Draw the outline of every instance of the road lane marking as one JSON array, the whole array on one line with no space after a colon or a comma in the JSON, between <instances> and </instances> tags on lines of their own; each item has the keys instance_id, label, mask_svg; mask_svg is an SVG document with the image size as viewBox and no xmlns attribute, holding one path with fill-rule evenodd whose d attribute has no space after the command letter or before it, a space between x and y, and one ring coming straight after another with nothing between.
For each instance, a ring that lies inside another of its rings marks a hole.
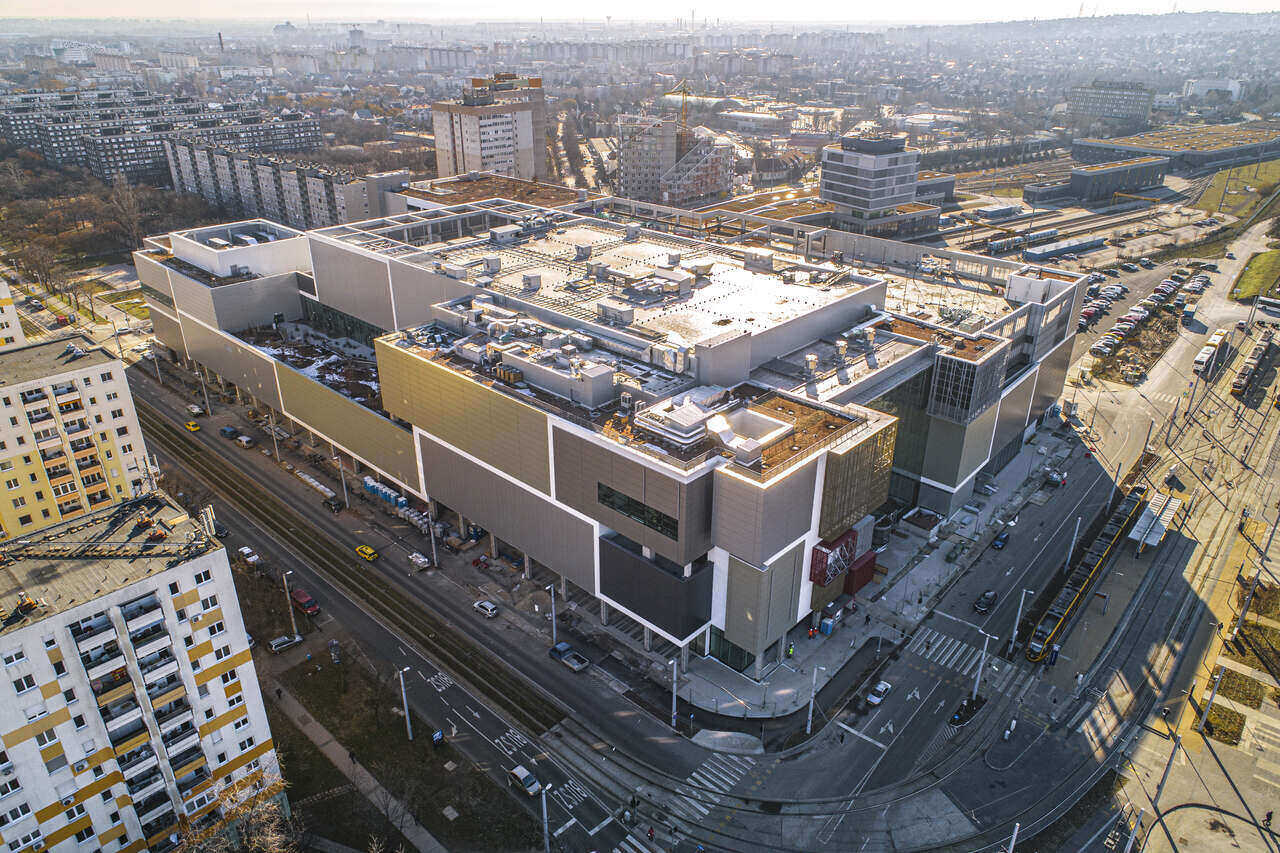
<instances>
[{"instance_id":1,"label":"road lane marking","mask_svg":"<svg viewBox=\"0 0 1280 853\"><path fill-rule=\"evenodd\" d=\"M592 829L588 830L587 834L592 837L614 820L614 816L609 815Z\"/></svg>"},{"instance_id":2,"label":"road lane marking","mask_svg":"<svg viewBox=\"0 0 1280 853\"><path fill-rule=\"evenodd\" d=\"M855 729L842 722L838 722L837 725L858 737L869 742L883 750L888 748L886 745Z\"/></svg>"},{"instance_id":3,"label":"road lane marking","mask_svg":"<svg viewBox=\"0 0 1280 853\"><path fill-rule=\"evenodd\" d=\"M576 818L570 816L570 819L564 824L554 831L553 835L558 838L559 836L577 822Z\"/></svg>"}]
</instances>

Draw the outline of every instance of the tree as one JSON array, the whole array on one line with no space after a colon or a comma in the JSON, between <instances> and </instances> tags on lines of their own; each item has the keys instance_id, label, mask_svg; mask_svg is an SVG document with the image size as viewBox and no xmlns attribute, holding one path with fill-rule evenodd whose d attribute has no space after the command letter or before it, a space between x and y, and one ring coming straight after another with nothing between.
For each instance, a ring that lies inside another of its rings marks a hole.
<instances>
[{"instance_id":1,"label":"tree","mask_svg":"<svg viewBox=\"0 0 1280 853\"><path fill-rule=\"evenodd\" d=\"M139 189L129 184L123 176L117 176L104 206L104 214L108 217L111 227L120 234L128 249L140 248L145 234L143 224L144 209Z\"/></svg>"},{"instance_id":2,"label":"tree","mask_svg":"<svg viewBox=\"0 0 1280 853\"><path fill-rule=\"evenodd\" d=\"M215 809L207 814L218 816L212 820L202 819L188 825L180 834L179 853L299 853L299 829L284 816L279 797L286 785L279 776L263 778L247 785L245 780L224 786L217 796Z\"/></svg>"}]
</instances>

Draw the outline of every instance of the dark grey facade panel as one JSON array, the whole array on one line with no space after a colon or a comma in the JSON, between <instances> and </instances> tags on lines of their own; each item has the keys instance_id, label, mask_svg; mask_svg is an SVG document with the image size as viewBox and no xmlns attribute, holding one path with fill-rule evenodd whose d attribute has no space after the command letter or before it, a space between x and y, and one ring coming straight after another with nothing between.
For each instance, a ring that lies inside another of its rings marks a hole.
<instances>
[{"instance_id":1,"label":"dark grey facade panel","mask_svg":"<svg viewBox=\"0 0 1280 853\"><path fill-rule=\"evenodd\" d=\"M1070 366L1074 337L1062 344L1059 349L1051 353L1041 362L1036 380L1029 419L1036 420L1041 418L1049 407L1062 395L1066 376Z\"/></svg>"},{"instance_id":2,"label":"dark grey facade panel","mask_svg":"<svg viewBox=\"0 0 1280 853\"><path fill-rule=\"evenodd\" d=\"M178 320L169 316L154 305L149 305L149 312L156 338L183 358L188 357Z\"/></svg>"},{"instance_id":3,"label":"dark grey facade panel","mask_svg":"<svg viewBox=\"0 0 1280 853\"><path fill-rule=\"evenodd\" d=\"M396 318L400 328L409 328L429 322L432 318L431 305L474 292L472 285L454 280L418 266L391 260L389 264L391 286L396 310Z\"/></svg>"},{"instance_id":4,"label":"dark grey facade panel","mask_svg":"<svg viewBox=\"0 0 1280 853\"><path fill-rule=\"evenodd\" d=\"M754 565L762 564L781 549L804 534L811 527L817 466L819 461L818 457L765 488L721 471L716 472L713 514L714 542L738 558Z\"/></svg>"},{"instance_id":5,"label":"dark grey facade panel","mask_svg":"<svg viewBox=\"0 0 1280 853\"><path fill-rule=\"evenodd\" d=\"M793 626L798 605L803 565L803 544L799 544L762 570L731 555L728 562L728 583L724 635L730 641L758 657Z\"/></svg>"},{"instance_id":6,"label":"dark grey facade panel","mask_svg":"<svg viewBox=\"0 0 1280 853\"><path fill-rule=\"evenodd\" d=\"M678 577L630 550L606 538L600 540L600 593L673 637L683 640L706 626L710 619L713 571L709 564L703 564L688 578Z\"/></svg>"},{"instance_id":7,"label":"dark grey facade panel","mask_svg":"<svg viewBox=\"0 0 1280 853\"><path fill-rule=\"evenodd\" d=\"M388 269L386 261L334 246L320 239L313 238L309 240L317 297L321 302L381 328L391 330L397 328L394 323Z\"/></svg>"},{"instance_id":8,"label":"dark grey facade panel","mask_svg":"<svg viewBox=\"0 0 1280 853\"><path fill-rule=\"evenodd\" d=\"M595 593L595 533L592 525L558 507L551 501L513 483L425 436L420 441L422 473L428 494L449 506L585 590Z\"/></svg>"},{"instance_id":9,"label":"dark grey facade panel","mask_svg":"<svg viewBox=\"0 0 1280 853\"><path fill-rule=\"evenodd\" d=\"M217 319L211 294L211 288L204 284L193 280L174 270L168 270L169 280L177 309L196 318L218 329Z\"/></svg>"},{"instance_id":10,"label":"dark grey facade panel","mask_svg":"<svg viewBox=\"0 0 1280 853\"><path fill-rule=\"evenodd\" d=\"M1035 383L1035 376L1030 371L1018 385L1003 397L1000 403L995 427L994 448L1002 448L1010 442L1020 437L1027 424L1027 416Z\"/></svg>"}]
</instances>

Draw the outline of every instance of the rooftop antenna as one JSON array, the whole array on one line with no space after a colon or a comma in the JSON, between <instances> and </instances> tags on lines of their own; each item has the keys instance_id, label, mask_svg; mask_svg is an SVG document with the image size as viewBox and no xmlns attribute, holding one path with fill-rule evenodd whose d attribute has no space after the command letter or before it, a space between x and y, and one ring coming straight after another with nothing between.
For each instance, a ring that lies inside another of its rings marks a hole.
<instances>
[{"instance_id":1,"label":"rooftop antenna","mask_svg":"<svg viewBox=\"0 0 1280 853\"><path fill-rule=\"evenodd\" d=\"M219 46L220 52L225 52L225 48L222 33L218 31L218 36Z\"/></svg>"}]
</instances>

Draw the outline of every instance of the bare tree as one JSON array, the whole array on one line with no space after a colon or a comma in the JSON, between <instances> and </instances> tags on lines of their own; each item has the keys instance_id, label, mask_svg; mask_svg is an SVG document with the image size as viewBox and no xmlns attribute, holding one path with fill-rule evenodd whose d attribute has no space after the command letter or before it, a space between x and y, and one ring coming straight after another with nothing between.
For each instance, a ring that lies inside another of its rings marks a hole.
<instances>
[{"instance_id":1,"label":"bare tree","mask_svg":"<svg viewBox=\"0 0 1280 853\"><path fill-rule=\"evenodd\" d=\"M225 786L218 794L215 809L207 814L218 815L213 819L193 822L182 832L179 847L180 853L298 853L299 847L296 829L285 816L279 799L285 784L279 776L261 778L253 782L245 780Z\"/></svg>"},{"instance_id":2,"label":"bare tree","mask_svg":"<svg viewBox=\"0 0 1280 853\"><path fill-rule=\"evenodd\" d=\"M143 218L144 212L141 194L137 188L129 184L123 176L117 176L104 205L104 210L114 228L121 236L129 249L141 247L144 235Z\"/></svg>"},{"instance_id":3,"label":"bare tree","mask_svg":"<svg viewBox=\"0 0 1280 853\"><path fill-rule=\"evenodd\" d=\"M388 828L401 834L416 821L415 815L423 803L425 791L417 774L410 772L404 766L381 762L374 769L372 774L380 783L372 798Z\"/></svg>"}]
</instances>

